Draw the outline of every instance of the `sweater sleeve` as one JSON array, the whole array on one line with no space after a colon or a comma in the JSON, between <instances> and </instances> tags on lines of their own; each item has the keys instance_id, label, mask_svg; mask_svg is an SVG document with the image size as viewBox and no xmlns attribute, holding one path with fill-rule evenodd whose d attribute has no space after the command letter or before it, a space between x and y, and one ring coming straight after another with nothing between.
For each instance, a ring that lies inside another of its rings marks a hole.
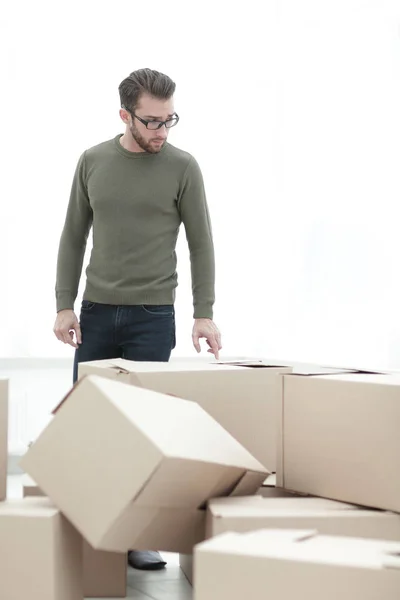
<instances>
[{"instance_id":1,"label":"sweater sleeve","mask_svg":"<svg viewBox=\"0 0 400 600\"><path fill-rule=\"evenodd\" d=\"M87 241L93 218L92 211L89 200L86 182L86 171L85 152L79 159L75 172L64 226L60 240L57 263L56 288L56 298L57 312L66 309L73 309L78 290Z\"/></svg>"},{"instance_id":2,"label":"sweater sleeve","mask_svg":"<svg viewBox=\"0 0 400 600\"><path fill-rule=\"evenodd\" d=\"M194 314L194 318L213 318L213 306L215 299L215 262L211 223L206 198L202 174L198 164L192 156L184 175L178 201L179 211L184 225L190 253Z\"/></svg>"}]
</instances>

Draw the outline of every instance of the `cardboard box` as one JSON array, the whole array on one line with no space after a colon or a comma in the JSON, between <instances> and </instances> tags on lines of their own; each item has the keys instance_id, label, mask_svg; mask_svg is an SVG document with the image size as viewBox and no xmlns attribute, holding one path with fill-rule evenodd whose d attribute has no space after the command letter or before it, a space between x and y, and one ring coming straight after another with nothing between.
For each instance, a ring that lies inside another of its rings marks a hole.
<instances>
[{"instance_id":1,"label":"cardboard box","mask_svg":"<svg viewBox=\"0 0 400 600\"><path fill-rule=\"evenodd\" d=\"M280 404L282 381L279 374L291 372L291 367L282 367L259 361L229 363L175 362L168 363L136 362L120 359L80 363L79 368L79 376L94 374L110 378L155 391L176 396L197 402L271 472L276 471L277 424L278 416L277 411Z\"/></svg>"},{"instance_id":2,"label":"cardboard box","mask_svg":"<svg viewBox=\"0 0 400 600\"><path fill-rule=\"evenodd\" d=\"M30 498L23 500L10 500L0 504L0 599L7 600L79 600L83 599L82 572L82 544L81 537L75 529L52 503L46 498Z\"/></svg>"},{"instance_id":3,"label":"cardboard box","mask_svg":"<svg viewBox=\"0 0 400 600\"><path fill-rule=\"evenodd\" d=\"M386 511L366 510L358 506L321 498L309 497L297 497L292 495L288 497L267 497L255 496L236 498L222 498L210 500L208 504L206 524L206 537L211 538L227 532L235 532L242 533L262 529L315 529L321 534L340 536L358 537L396 541L400 541L400 515ZM180 555L180 565L189 582L193 582L193 555Z\"/></svg>"},{"instance_id":4,"label":"cardboard box","mask_svg":"<svg viewBox=\"0 0 400 600\"><path fill-rule=\"evenodd\" d=\"M240 532L246 532L261 529L316 529L320 534L390 540L400 542L400 515L390 512L364 509L351 504L347 504L321 498L301 497L264 498L259 496L254 496L246 498L222 498L210 500L208 504L206 527L206 538L213 537L229 531Z\"/></svg>"},{"instance_id":5,"label":"cardboard box","mask_svg":"<svg viewBox=\"0 0 400 600\"><path fill-rule=\"evenodd\" d=\"M5 500L7 493L7 473L8 451L8 380L4 379L0 379L0 501Z\"/></svg>"},{"instance_id":6,"label":"cardboard box","mask_svg":"<svg viewBox=\"0 0 400 600\"><path fill-rule=\"evenodd\" d=\"M191 585L193 584L193 554L180 554L179 557L179 561L180 567L186 578Z\"/></svg>"},{"instance_id":7,"label":"cardboard box","mask_svg":"<svg viewBox=\"0 0 400 600\"><path fill-rule=\"evenodd\" d=\"M400 543L383 541L324 536L312 531L261 530L245 534L228 533L204 542L195 548L194 600L255 600L261 597L276 598L280 600L291 600L295 598L311 600L398 600L400 596Z\"/></svg>"},{"instance_id":8,"label":"cardboard box","mask_svg":"<svg viewBox=\"0 0 400 600\"><path fill-rule=\"evenodd\" d=\"M343 374L304 377L299 375L284 375L281 420L281 444L277 469L277 485L295 491L378 508L400 512L400 438L399 434L400 414L400 377L380 374L347 373Z\"/></svg>"},{"instance_id":9,"label":"cardboard box","mask_svg":"<svg viewBox=\"0 0 400 600\"><path fill-rule=\"evenodd\" d=\"M96 376L89 376L80 380L56 410L54 418L21 460L21 466L54 502L95 549L123 552L129 549L151 549L187 553L204 537L205 505L210 497L254 494L267 476L267 470L221 426L196 403L169 396Z\"/></svg>"},{"instance_id":10,"label":"cardboard box","mask_svg":"<svg viewBox=\"0 0 400 600\"><path fill-rule=\"evenodd\" d=\"M82 539L83 583L84 598L107 598L126 597L127 589L127 558L126 553L119 553L94 550L86 540ZM43 492L37 484L30 478L25 475L23 483L23 498L31 497L44 496Z\"/></svg>"}]
</instances>

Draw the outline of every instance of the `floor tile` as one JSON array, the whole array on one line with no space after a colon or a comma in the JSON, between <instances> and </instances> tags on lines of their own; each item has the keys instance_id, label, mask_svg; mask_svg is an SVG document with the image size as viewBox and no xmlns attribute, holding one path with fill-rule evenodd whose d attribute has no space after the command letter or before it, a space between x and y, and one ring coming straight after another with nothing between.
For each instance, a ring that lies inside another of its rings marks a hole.
<instances>
[{"instance_id":1,"label":"floor tile","mask_svg":"<svg viewBox=\"0 0 400 600\"><path fill-rule=\"evenodd\" d=\"M128 589L128 593L126 598L130 599L131 600L154 600L152 597L135 590L131 589ZM90 600L115 600L115 598L98 598L93 599L93 598Z\"/></svg>"},{"instance_id":2,"label":"floor tile","mask_svg":"<svg viewBox=\"0 0 400 600\"><path fill-rule=\"evenodd\" d=\"M155 600L192 600L192 588L186 579L169 580L159 581L147 581L144 578L141 582L137 582L134 589L148 595Z\"/></svg>"},{"instance_id":3,"label":"floor tile","mask_svg":"<svg viewBox=\"0 0 400 600\"><path fill-rule=\"evenodd\" d=\"M154 581L156 582L174 580L179 580L186 579L183 573L178 564L173 564L171 565L169 561L166 568L160 571L143 571L135 569L128 567L128 585L133 587L137 587L135 583L139 583L144 580L147 581Z\"/></svg>"}]
</instances>

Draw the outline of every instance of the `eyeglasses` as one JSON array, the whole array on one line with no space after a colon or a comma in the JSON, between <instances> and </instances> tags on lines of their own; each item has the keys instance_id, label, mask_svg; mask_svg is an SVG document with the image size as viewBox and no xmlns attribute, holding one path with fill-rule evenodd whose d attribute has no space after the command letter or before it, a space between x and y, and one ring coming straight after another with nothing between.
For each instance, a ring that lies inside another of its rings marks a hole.
<instances>
[{"instance_id":1,"label":"eyeglasses","mask_svg":"<svg viewBox=\"0 0 400 600\"><path fill-rule=\"evenodd\" d=\"M147 129L152 130L156 130L161 129L165 125L166 128L171 128L177 125L179 121L179 116L175 113L173 117L170 118L165 121L153 120L147 120L143 119L127 108L123 107L134 117L139 121L146 126Z\"/></svg>"}]
</instances>

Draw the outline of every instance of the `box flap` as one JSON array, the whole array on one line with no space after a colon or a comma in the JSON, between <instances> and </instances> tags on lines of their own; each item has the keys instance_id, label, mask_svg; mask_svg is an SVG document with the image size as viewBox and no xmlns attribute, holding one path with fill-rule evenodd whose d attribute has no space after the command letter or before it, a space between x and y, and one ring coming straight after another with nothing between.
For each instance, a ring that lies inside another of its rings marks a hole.
<instances>
[{"instance_id":1,"label":"box flap","mask_svg":"<svg viewBox=\"0 0 400 600\"><path fill-rule=\"evenodd\" d=\"M293 363L292 375L297 375L310 376L317 375L330 375L351 373L370 374L383 374L386 372L379 370L369 370L356 367L345 367L329 365L320 365L309 363Z\"/></svg>"},{"instance_id":2,"label":"box flap","mask_svg":"<svg viewBox=\"0 0 400 600\"><path fill-rule=\"evenodd\" d=\"M130 374L163 373L197 372L214 370L216 366L218 366L217 362L191 361L179 361L177 360L168 362L146 361L133 361L120 358L98 361L92 361L85 363L80 363L81 370L86 365L91 368L91 374L95 374L95 369L111 370L126 375ZM229 363L218 365L226 368L223 370L234 370L235 365Z\"/></svg>"},{"instance_id":3,"label":"box flap","mask_svg":"<svg viewBox=\"0 0 400 600\"><path fill-rule=\"evenodd\" d=\"M326 514L326 513L339 514L345 511L360 511L358 506L327 499L314 497L277 497L265 498L259 495L254 496L219 498L214 498L209 501L208 507L213 516L217 517L232 516L263 516L273 515L277 513L294 514L300 515L313 513ZM373 510L367 510L371 515L375 514Z\"/></svg>"},{"instance_id":4,"label":"box flap","mask_svg":"<svg viewBox=\"0 0 400 600\"><path fill-rule=\"evenodd\" d=\"M265 479L263 474L258 472L251 472L247 471L242 477L232 491L230 495L231 497L242 496L246 496L249 494L251 494L262 485L263 480Z\"/></svg>"},{"instance_id":5,"label":"box flap","mask_svg":"<svg viewBox=\"0 0 400 600\"><path fill-rule=\"evenodd\" d=\"M118 358L106 361L97 361L92 365L100 368L111 369L119 373L124 374L128 374L135 371L135 366L138 362L125 360L125 359Z\"/></svg>"},{"instance_id":6,"label":"box flap","mask_svg":"<svg viewBox=\"0 0 400 600\"><path fill-rule=\"evenodd\" d=\"M333 376L327 374L320 378L326 380L334 379L336 381L361 384L359 383L366 383L369 385L396 386L400 386L400 377L392 374L378 373L351 372L349 373L344 373L336 374Z\"/></svg>"},{"instance_id":7,"label":"box flap","mask_svg":"<svg viewBox=\"0 0 400 600\"><path fill-rule=\"evenodd\" d=\"M265 479L262 485L262 487L276 487L276 473L272 473Z\"/></svg>"},{"instance_id":8,"label":"box flap","mask_svg":"<svg viewBox=\"0 0 400 600\"><path fill-rule=\"evenodd\" d=\"M298 365L294 367L292 372L287 375L290 376L303 376L307 377L325 375L331 375L353 373L359 372L355 370L337 369L330 367L326 367L315 365Z\"/></svg>"},{"instance_id":9,"label":"box flap","mask_svg":"<svg viewBox=\"0 0 400 600\"><path fill-rule=\"evenodd\" d=\"M209 364L231 366L253 368L274 368L291 369L291 366L278 361L269 361L262 359L258 360L247 360L239 361L235 360L229 361L217 361L214 363Z\"/></svg>"}]
</instances>

